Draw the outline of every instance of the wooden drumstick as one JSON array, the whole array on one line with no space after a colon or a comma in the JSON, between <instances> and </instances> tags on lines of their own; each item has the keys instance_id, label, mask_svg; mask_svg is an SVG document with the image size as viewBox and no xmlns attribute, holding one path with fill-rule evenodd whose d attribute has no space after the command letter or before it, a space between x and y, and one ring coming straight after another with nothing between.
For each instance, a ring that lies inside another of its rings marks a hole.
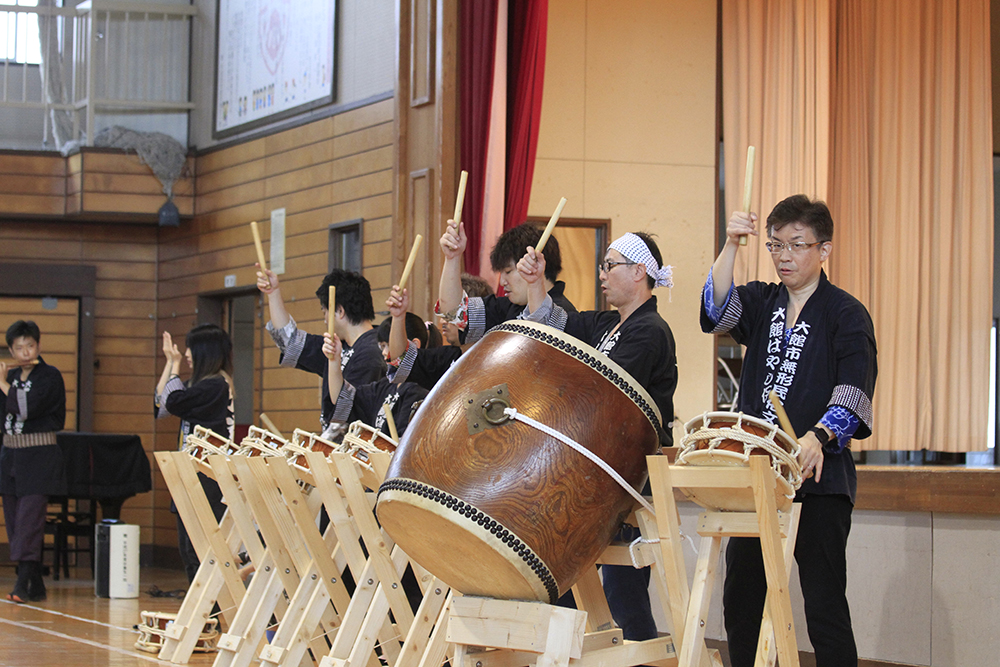
<instances>
[{"instance_id":1,"label":"wooden drumstick","mask_svg":"<svg viewBox=\"0 0 1000 667\"><path fill-rule=\"evenodd\" d=\"M456 199L455 207L452 220L454 221L455 228L457 229L461 221L461 218L465 195L468 176L468 172L462 169Z\"/></svg>"},{"instance_id":2,"label":"wooden drumstick","mask_svg":"<svg viewBox=\"0 0 1000 667\"><path fill-rule=\"evenodd\" d=\"M402 275L398 284L401 295L407 282L416 258L418 252L422 244L423 236L418 233L415 238L407 261L404 268Z\"/></svg>"},{"instance_id":3,"label":"wooden drumstick","mask_svg":"<svg viewBox=\"0 0 1000 667\"><path fill-rule=\"evenodd\" d=\"M745 175L745 180L743 202L743 211L749 214L751 210L751 203L755 163L755 147L751 145L747 150L747 157ZM740 245L744 247L747 243L747 235L740 236Z\"/></svg>"},{"instance_id":4,"label":"wooden drumstick","mask_svg":"<svg viewBox=\"0 0 1000 667\"><path fill-rule=\"evenodd\" d=\"M797 441L797 438L787 414L783 407L777 394L773 389L768 396L775 410L780 426L792 439Z\"/></svg>"},{"instance_id":5,"label":"wooden drumstick","mask_svg":"<svg viewBox=\"0 0 1000 667\"><path fill-rule=\"evenodd\" d=\"M383 405L383 409L392 440L398 443L399 439L397 428L391 410L391 406L388 401Z\"/></svg>"},{"instance_id":6,"label":"wooden drumstick","mask_svg":"<svg viewBox=\"0 0 1000 667\"><path fill-rule=\"evenodd\" d=\"M335 334L335 320L336 304L335 300L336 296L336 288L334 285L330 285L328 289L328 315L327 317L328 331L332 339Z\"/></svg>"},{"instance_id":7,"label":"wooden drumstick","mask_svg":"<svg viewBox=\"0 0 1000 667\"><path fill-rule=\"evenodd\" d=\"M250 223L259 264L262 272L266 277L266 271L267 267L258 224L255 220Z\"/></svg>"},{"instance_id":8,"label":"wooden drumstick","mask_svg":"<svg viewBox=\"0 0 1000 667\"><path fill-rule=\"evenodd\" d=\"M535 248L536 253L542 252L553 230L556 225L567 202L566 198L564 197L560 199L560 200L555 210L542 234L541 238Z\"/></svg>"},{"instance_id":9,"label":"wooden drumstick","mask_svg":"<svg viewBox=\"0 0 1000 667\"><path fill-rule=\"evenodd\" d=\"M279 430L265 413L261 413L260 418L261 422L268 431L284 439L284 437L280 430Z\"/></svg>"}]
</instances>

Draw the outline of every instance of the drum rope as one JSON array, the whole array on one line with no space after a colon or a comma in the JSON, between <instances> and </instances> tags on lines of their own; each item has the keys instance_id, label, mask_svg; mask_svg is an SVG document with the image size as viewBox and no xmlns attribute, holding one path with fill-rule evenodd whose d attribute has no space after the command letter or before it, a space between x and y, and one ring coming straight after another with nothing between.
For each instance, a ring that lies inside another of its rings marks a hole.
<instances>
[{"instance_id":1,"label":"drum rope","mask_svg":"<svg viewBox=\"0 0 1000 667\"><path fill-rule=\"evenodd\" d=\"M595 463L626 491L651 514L655 516L655 511L652 505L608 464L595 454L567 436L519 412L514 408L504 408L504 413L510 417L527 424L559 440Z\"/></svg>"},{"instance_id":2,"label":"drum rope","mask_svg":"<svg viewBox=\"0 0 1000 667\"><path fill-rule=\"evenodd\" d=\"M802 482L801 469L794 454L787 451L774 442L774 430L768 439L741 429L729 426L716 428L704 426L697 430L684 436L682 443L683 448L678 458L682 460L686 459L688 454L697 450L697 443L708 440L708 451L715 450L724 440L735 440L741 442L744 447L744 456L748 457L754 448L764 449L772 458L772 467L777 475L786 479L794 489L798 489ZM788 470L788 476L783 475L781 468L782 463Z\"/></svg>"},{"instance_id":3,"label":"drum rope","mask_svg":"<svg viewBox=\"0 0 1000 667\"><path fill-rule=\"evenodd\" d=\"M641 569L645 566L640 565L636 556L636 547L640 544L659 544L661 540L659 538L651 539L646 539L640 535L629 544L629 553L634 569ZM690 545L695 556L699 556L699 551L695 542L691 536L679 530L679 534L682 540L686 540Z\"/></svg>"}]
</instances>

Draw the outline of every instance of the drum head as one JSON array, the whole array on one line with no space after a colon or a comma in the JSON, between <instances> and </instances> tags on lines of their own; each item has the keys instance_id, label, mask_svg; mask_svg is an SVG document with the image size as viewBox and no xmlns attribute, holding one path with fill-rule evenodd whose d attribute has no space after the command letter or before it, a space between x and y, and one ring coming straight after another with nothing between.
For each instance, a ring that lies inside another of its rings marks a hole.
<instances>
[{"instance_id":1,"label":"drum head","mask_svg":"<svg viewBox=\"0 0 1000 667\"><path fill-rule=\"evenodd\" d=\"M549 594L542 580L502 539L474 520L447 510L440 503L400 490L383 490L379 499L379 514L383 527L400 543L407 544L407 554L418 563L433 564L435 575L466 595L525 600L549 600ZM438 536L434 541L426 539L428 535Z\"/></svg>"}]
</instances>

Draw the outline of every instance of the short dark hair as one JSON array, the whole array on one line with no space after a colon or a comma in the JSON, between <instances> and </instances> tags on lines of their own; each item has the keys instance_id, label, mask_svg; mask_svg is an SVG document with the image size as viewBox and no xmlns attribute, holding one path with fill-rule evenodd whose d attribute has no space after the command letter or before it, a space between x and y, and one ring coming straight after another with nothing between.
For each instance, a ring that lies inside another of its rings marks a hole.
<instances>
[{"instance_id":1,"label":"short dark hair","mask_svg":"<svg viewBox=\"0 0 1000 667\"><path fill-rule=\"evenodd\" d=\"M774 231L779 230L786 225L798 222L810 228L819 242L825 242L832 241L833 237L834 226L831 214L826 203L820 200L812 200L804 194L795 194L778 203L768 216L766 223L766 230L769 238Z\"/></svg>"},{"instance_id":2,"label":"short dark hair","mask_svg":"<svg viewBox=\"0 0 1000 667\"><path fill-rule=\"evenodd\" d=\"M467 273L462 273L461 278L461 283L463 289L469 297L478 297L495 296L495 291L486 280L478 276Z\"/></svg>"},{"instance_id":3,"label":"short dark hair","mask_svg":"<svg viewBox=\"0 0 1000 667\"><path fill-rule=\"evenodd\" d=\"M405 317L406 329L406 336L409 341L416 337L419 341L422 349L427 347L429 336L426 324L416 313L411 312L407 312ZM383 320L377 329L377 340L381 343L389 343L392 320L393 318L390 316Z\"/></svg>"},{"instance_id":4,"label":"short dark hair","mask_svg":"<svg viewBox=\"0 0 1000 667\"><path fill-rule=\"evenodd\" d=\"M192 374L191 381L192 385L204 378L218 374L223 371L231 375L233 370L232 351L232 342L228 333L215 324L201 324L194 327L188 332L185 343L192 356Z\"/></svg>"},{"instance_id":5,"label":"short dark hair","mask_svg":"<svg viewBox=\"0 0 1000 667\"><path fill-rule=\"evenodd\" d=\"M530 222L526 222L505 232L499 237L490 254L491 269L500 273L512 263L516 265L526 253L529 246L536 246L542 235L542 230ZM554 283L562 269L561 256L558 241L553 234L548 240L543 251L546 263L545 277Z\"/></svg>"},{"instance_id":6,"label":"short dark hair","mask_svg":"<svg viewBox=\"0 0 1000 667\"><path fill-rule=\"evenodd\" d=\"M634 232L646 245L658 265L658 268L662 268L663 262L661 253L657 245L650 234L643 232ZM648 274L648 271L646 276L648 288L653 289L655 286L655 279ZM650 269L655 267L646 267Z\"/></svg>"},{"instance_id":7,"label":"short dark hair","mask_svg":"<svg viewBox=\"0 0 1000 667\"><path fill-rule=\"evenodd\" d=\"M428 334L428 341L426 347L429 348L442 347L444 343L443 335L439 328L432 322L426 323Z\"/></svg>"},{"instance_id":8,"label":"short dark hair","mask_svg":"<svg viewBox=\"0 0 1000 667\"><path fill-rule=\"evenodd\" d=\"M374 320L375 314L371 294L370 283L358 273L335 268L325 277L316 292L322 306L329 310L329 289L331 285L336 287L336 304L344 308L346 318L353 324L357 325L367 321Z\"/></svg>"},{"instance_id":9,"label":"short dark hair","mask_svg":"<svg viewBox=\"0 0 1000 667\"><path fill-rule=\"evenodd\" d=\"M8 347L12 347L15 340L22 337L26 337L34 339L36 343L40 343L40 329L34 321L18 320L9 327L6 332L6 340Z\"/></svg>"}]
</instances>

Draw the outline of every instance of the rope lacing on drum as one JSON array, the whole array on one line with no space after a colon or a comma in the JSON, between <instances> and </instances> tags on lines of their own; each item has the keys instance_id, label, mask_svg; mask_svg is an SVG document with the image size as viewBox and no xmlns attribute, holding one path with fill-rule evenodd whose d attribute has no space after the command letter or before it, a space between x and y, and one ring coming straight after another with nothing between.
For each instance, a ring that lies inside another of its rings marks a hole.
<instances>
[{"instance_id":1,"label":"rope lacing on drum","mask_svg":"<svg viewBox=\"0 0 1000 667\"><path fill-rule=\"evenodd\" d=\"M640 565L636 556L635 549L639 544L659 544L661 540L659 538L653 539L646 539L640 535L629 544L629 553L634 569L642 569L643 565ZM699 551L692 537L686 534L682 531L678 531L682 540L686 540L690 545L696 557L699 555Z\"/></svg>"},{"instance_id":2,"label":"rope lacing on drum","mask_svg":"<svg viewBox=\"0 0 1000 667\"><path fill-rule=\"evenodd\" d=\"M712 428L707 425L710 421L707 414L703 416L703 426L692 432L685 435L682 440L682 450L678 457L678 462L683 461L690 452L697 451L698 442L708 440L708 451L717 449L725 440L734 440L742 443L744 447L744 456L749 457L754 448L764 449L771 457L772 468L777 476L785 478L791 485L793 489L798 489L802 482L801 469L797 460L798 446L795 442L795 450L790 453L773 441L779 426L769 425L771 429L766 438L742 429L743 413L739 413L736 425L729 423L724 427ZM782 464L787 467L788 473L787 478L782 470ZM791 499L794 494L785 496Z\"/></svg>"},{"instance_id":3,"label":"rope lacing on drum","mask_svg":"<svg viewBox=\"0 0 1000 667\"><path fill-rule=\"evenodd\" d=\"M592 452L569 437L529 417L520 413L514 408L509 407L504 409L504 413L510 417L529 425L564 443L596 464L637 501L645 509L651 514L655 516L655 512L652 505L608 464Z\"/></svg>"}]
</instances>

